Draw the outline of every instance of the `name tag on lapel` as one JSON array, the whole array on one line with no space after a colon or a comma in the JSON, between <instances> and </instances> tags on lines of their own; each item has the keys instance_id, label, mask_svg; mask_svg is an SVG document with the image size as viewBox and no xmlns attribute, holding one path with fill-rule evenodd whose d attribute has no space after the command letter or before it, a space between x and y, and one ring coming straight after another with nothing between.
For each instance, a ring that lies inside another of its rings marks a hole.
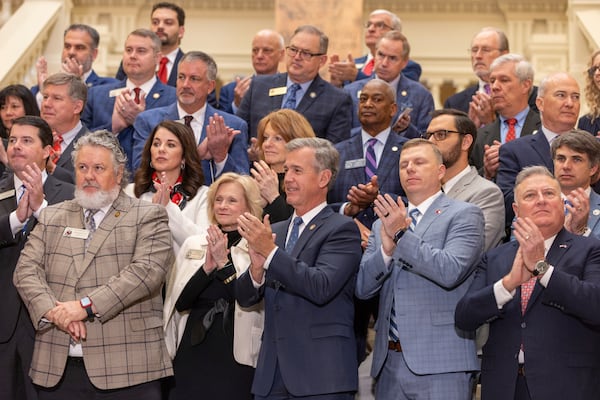
<instances>
[{"instance_id":1,"label":"name tag on lapel","mask_svg":"<svg viewBox=\"0 0 600 400\"><path fill-rule=\"evenodd\" d=\"M111 90L109 93L109 97L115 97L121 94L121 92L127 87L122 87L124 88L119 88Z\"/></svg>"},{"instance_id":2,"label":"name tag on lapel","mask_svg":"<svg viewBox=\"0 0 600 400\"><path fill-rule=\"evenodd\" d=\"M351 169L365 167L365 163L366 163L364 158L360 158L362 159L347 160L345 163L344 168L347 169Z\"/></svg>"},{"instance_id":3,"label":"name tag on lapel","mask_svg":"<svg viewBox=\"0 0 600 400\"><path fill-rule=\"evenodd\" d=\"M10 190L0 193L0 200L2 200L15 196L15 192L16 193L14 189L13 189L11 190Z\"/></svg>"},{"instance_id":4,"label":"name tag on lapel","mask_svg":"<svg viewBox=\"0 0 600 400\"><path fill-rule=\"evenodd\" d=\"M203 258L205 253L205 250L201 249L191 249L187 251L186 255L186 259L199 260Z\"/></svg>"},{"instance_id":5,"label":"name tag on lapel","mask_svg":"<svg viewBox=\"0 0 600 400\"><path fill-rule=\"evenodd\" d=\"M66 227L63 232L63 237L70 237L80 239L86 239L89 237L90 231L85 229L78 228Z\"/></svg>"},{"instance_id":6,"label":"name tag on lapel","mask_svg":"<svg viewBox=\"0 0 600 400\"><path fill-rule=\"evenodd\" d=\"M287 93L287 87L285 86L282 87L272 88L269 90L269 96L271 97L276 96L283 95Z\"/></svg>"}]
</instances>

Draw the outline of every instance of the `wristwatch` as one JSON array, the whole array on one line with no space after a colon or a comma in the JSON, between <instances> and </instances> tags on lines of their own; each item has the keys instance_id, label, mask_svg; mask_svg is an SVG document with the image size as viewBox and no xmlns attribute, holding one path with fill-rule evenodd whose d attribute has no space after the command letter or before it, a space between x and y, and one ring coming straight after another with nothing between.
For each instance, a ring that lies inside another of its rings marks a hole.
<instances>
[{"instance_id":1,"label":"wristwatch","mask_svg":"<svg viewBox=\"0 0 600 400\"><path fill-rule=\"evenodd\" d=\"M92 310L92 302L90 298L86 296L81 299L80 300L80 304L82 308L86 311L88 318L88 320L93 320L94 316L95 316Z\"/></svg>"},{"instance_id":2,"label":"wristwatch","mask_svg":"<svg viewBox=\"0 0 600 400\"><path fill-rule=\"evenodd\" d=\"M533 276L537 276L542 275L548 270L549 266L549 264L544 260L539 260L535 265L532 272Z\"/></svg>"},{"instance_id":3,"label":"wristwatch","mask_svg":"<svg viewBox=\"0 0 600 400\"><path fill-rule=\"evenodd\" d=\"M404 229L400 229L400 230L396 232L393 238L393 240L394 244L398 244L397 243L404 234L406 230Z\"/></svg>"}]
</instances>

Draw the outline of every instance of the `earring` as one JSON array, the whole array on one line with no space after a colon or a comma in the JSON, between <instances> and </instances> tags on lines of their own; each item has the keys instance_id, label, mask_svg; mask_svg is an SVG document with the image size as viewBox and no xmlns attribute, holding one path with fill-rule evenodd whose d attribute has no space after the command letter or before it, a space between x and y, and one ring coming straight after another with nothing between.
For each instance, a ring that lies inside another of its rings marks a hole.
<instances>
[{"instance_id":1,"label":"earring","mask_svg":"<svg viewBox=\"0 0 600 400\"><path fill-rule=\"evenodd\" d=\"M151 160L149 164L150 168L154 169L152 162L151 163Z\"/></svg>"},{"instance_id":2,"label":"earring","mask_svg":"<svg viewBox=\"0 0 600 400\"><path fill-rule=\"evenodd\" d=\"M182 171L183 170L185 169L185 160L183 160L180 167Z\"/></svg>"}]
</instances>

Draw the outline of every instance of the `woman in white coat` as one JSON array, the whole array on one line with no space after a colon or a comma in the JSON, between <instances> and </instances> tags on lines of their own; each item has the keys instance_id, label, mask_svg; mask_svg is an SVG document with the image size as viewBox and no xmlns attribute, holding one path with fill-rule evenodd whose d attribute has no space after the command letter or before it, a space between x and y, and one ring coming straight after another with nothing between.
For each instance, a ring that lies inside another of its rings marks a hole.
<instances>
[{"instance_id":1,"label":"woman in white coat","mask_svg":"<svg viewBox=\"0 0 600 400\"><path fill-rule=\"evenodd\" d=\"M243 213L248 212L260 218L262 214L260 195L257 185L251 177L226 172L210 186L208 193L208 213L211 224L206 235L192 236L185 241L179 253L167 287L164 310L165 340L173 360L175 385L169 399L187 399L199 396L208 399L253 399L250 391L261 340L264 316L262 303L249 308L241 308L235 300L235 281L250 265L247 243L237 231L237 219Z\"/></svg>"}]
</instances>

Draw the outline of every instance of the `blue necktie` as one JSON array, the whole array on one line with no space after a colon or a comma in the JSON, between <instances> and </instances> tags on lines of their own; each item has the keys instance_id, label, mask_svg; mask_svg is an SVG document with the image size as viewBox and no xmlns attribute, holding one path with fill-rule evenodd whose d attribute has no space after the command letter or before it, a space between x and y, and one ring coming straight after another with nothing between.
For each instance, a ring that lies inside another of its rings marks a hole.
<instances>
[{"instance_id":1,"label":"blue necktie","mask_svg":"<svg viewBox=\"0 0 600 400\"><path fill-rule=\"evenodd\" d=\"M420 211L416 208L415 208L409 212L409 215L411 219L411 222L409 228L410 231L414 231L415 228L417 224L417 219L420 215Z\"/></svg>"},{"instance_id":2,"label":"blue necktie","mask_svg":"<svg viewBox=\"0 0 600 400\"><path fill-rule=\"evenodd\" d=\"M301 88L299 84L295 83L289 87L288 92L288 96L285 102L282 107L284 109L290 109L294 110L296 107L296 95L297 91Z\"/></svg>"},{"instance_id":3,"label":"blue necktie","mask_svg":"<svg viewBox=\"0 0 600 400\"><path fill-rule=\"evenodd\" d=\"M372 138L368 140L367 145L365 157L365 172L368 183L374 175L377 175L377 162L374 147L378 139Z\"/></svg>"},{"instance_id":4,"label":"blue necktie","mask_svg":"<svg viewBox=\"0 0 600 400\"><path fill-rule=\"evenodd\" d=\"M291 253L298 239L299 235L299 228L303 221L301 217L295 217L293 221L293 226L291 231L285 248L287 253Z\"/></svg>"}]
</instances>

